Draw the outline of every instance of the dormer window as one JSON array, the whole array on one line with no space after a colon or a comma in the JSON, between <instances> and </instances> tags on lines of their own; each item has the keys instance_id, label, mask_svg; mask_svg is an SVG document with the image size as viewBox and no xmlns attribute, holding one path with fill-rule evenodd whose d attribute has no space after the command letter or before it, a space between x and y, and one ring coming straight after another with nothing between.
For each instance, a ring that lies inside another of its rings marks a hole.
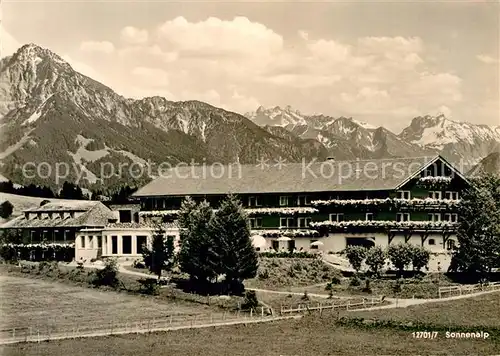
<instances>
[{"instance_id":1,"label":"dormer window","mask_svg":"<svg viewBox=\"0 0 500 356\"><path fill-rule=\"evenodd\" d=\"M407 200L411 199L411 192L409 191L404 191L400 190L402 191L397 191L397 198L399 199L403 199Z\"/></svg>"},{"instance_id":2,"label":"dormer window","mask_svg":"<svg viewBox=\"0 0 500 356\"><path fill-rule=\"evenodd\" d=\"M25 212L24 215L25 215L25 219L28 220L29 220L29 212Z\"/></svg>"}]
</instances>

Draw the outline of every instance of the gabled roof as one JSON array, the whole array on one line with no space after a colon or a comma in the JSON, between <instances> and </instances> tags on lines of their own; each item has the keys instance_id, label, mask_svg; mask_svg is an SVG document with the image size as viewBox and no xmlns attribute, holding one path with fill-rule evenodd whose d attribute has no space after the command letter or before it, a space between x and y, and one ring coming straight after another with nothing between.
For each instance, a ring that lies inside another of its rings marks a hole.
<instances>
[{"instance_id":1,"label":"gabled roof","mask_svg":"<svg viewBox=\"0 0 500 356\"><path fill-rule=\"evenodd\" d=\"M429 164L435 161L441 156L381 159L369 160L335 161L311 161L299 163L285 163L280 167L276 162L270 161L266 162L267 166L258 164L244 165L185 166L171 169L165 172L159 177L137 191L133 196L137 197L160 196L173 196L223 194L231 193L238 194L317 192L334 191L362 191L393 190L421 171Z\"/></svg>"},{"instance_id":2,"label":"gabled roof","mask_svg":"<svg viewBox=\"0 0 500 356\"><path fill-rule=\"evenodd\" d=\"M49 228L82 227L105 226L109 220L114 218L113 212L103 204L95 201L91 202L89 201L86 205L87 209L79 216L62 218L57 214L51 218L48 217L39 219L37 218L30 218L28 219L23 215L11 220L0 226L0 229L5 228ZM82 207L81 204L79 209L72 209L60 210L60 212L69 211L81 211ZM29 212L52 212L55 210L29 210Z\"/></svg>"},{"instance_id":3,"label":"gabled roof","mask_svg":"<svg viewBox=\"0 0 500 356\"><path fill-rule=\"evenodd\" d=\"M76 201L64 201L50 202L42 206L32 208L24 210L24 212L53 212L74 211L86 211L90 209L96 205L97 201L84 201L78 200L80 201L74 200Z\"/></svg>"}]
</instances>

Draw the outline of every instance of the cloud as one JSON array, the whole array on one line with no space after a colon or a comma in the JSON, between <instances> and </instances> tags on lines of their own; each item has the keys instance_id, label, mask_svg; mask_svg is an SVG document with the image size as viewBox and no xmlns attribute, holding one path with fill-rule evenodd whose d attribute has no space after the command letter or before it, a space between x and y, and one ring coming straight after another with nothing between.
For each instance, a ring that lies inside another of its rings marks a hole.
<instances>
[{"instance_id":1,"label":"cloud","mask_svg":"<svg viewBox=\"0 0 500 356\"><path fill-rule=\"evenodd\" d=\"M143 44L147 42L148 42L149 34L147 30L141 29L136 28L132 26L125 26L121 31L121 38L124 42L132 44Z\"/></svg>"},{"instance_id":2,"label":"cloud","mask_svg":"<svg viewBox=\"0 0 500 356\"><path fill-rule=\"evenodd\" d=\"M441 52L428 45L419 37L364 37L345 42L332 36L316 37L304 29L289 38L262 24L243 17L228 19L209 18L197 22L189 21L183 17L178 17L144 30L129 25L119 32L124 45L116 50L120 66L113 62L108 69L120 68L121 73L114 73L115 84L122 89L121 94L131 97L161 95L167 96L171 100L199 100L236 112L254 111L259 105L269 106L290 104L304 112L320 112L328 115L357 117L363 121L395 127L402 122L404 126L412 116L436 112L461 112L457 109L463 100L462 79L455 73L436 66L435 58L439 59Z\"/></svg>"},{"instance_id":3,"label":"cloud","mask_svg":"<svg viewBox=\"0 0 500 356\"><path fill-rule=\"evenodd\" d=\"M114 52L115 49L114 44L108 41L85 41L80 44L80 50L86 52L99 52L109 54Z\"/></svg>"},{"instance_id":4,"label":"cloud","mask_svg":"<svg viewBox=\"0 0 500 356\"><path fill-rule=\"evenodd\" d=\"M222 55L235 54L256 56L260 56L273 53L281 50L283 45L283 38L273 31L260 23L252 22L247 17L236 17L232 20L228 21L212 17L200 22L189 22L183 17L178 17L160 25L158 29L159 38L168 46L182 52L193 52L199 55L208 54Z\"/></svg>"},{"instance_id":5,"label":"cloud","mask_svg":"<svg viewBox=\"0 0 500 356\"><path fill-rule=\"evenodd\" d=\"M488 64L494 64L499 62L499 60L492 57L488 55L481 54L476 56L476 59L483 63Z\"/></svg>"},{"instance_id":6,"label":"cloud","mask_svg":"<svg viewBox=\"0 0 500 356\"><path fill-rule=\"evenodd\" d=\"M135 45L122 48L118 50L118 56L123 59L128 60L139 62L143 61L154 60L164 62L170 62L175 61L178 57L178 52L173 52L163 51L159 45L143 46L145 45Z\"/></svg>"},{"instance_id":7,"label":"cloud","mask_svg":"<svg viewBox=\"0 0 500 356\"><path fill-rule=\"evenodd\" d=\"M136 67L131 72L135 77L137 79L145 85L151 87L163 87L168 86L169 82L169 77L167 72L161 69L155 68L140 67Z\"/></svg>"}]
</instances>

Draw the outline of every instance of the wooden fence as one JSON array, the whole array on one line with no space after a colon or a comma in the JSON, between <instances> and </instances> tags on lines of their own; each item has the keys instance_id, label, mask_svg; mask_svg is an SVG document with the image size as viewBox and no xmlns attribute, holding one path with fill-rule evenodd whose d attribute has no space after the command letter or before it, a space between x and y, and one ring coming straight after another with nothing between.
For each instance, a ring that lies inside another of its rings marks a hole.
<instances>
[{"instance_id":1,"label":"wooden fence","mask_svg":"<svg viewBox=\"0 0 500 356\"><path fill-rule=\"evenodd\" d=\"M329 302L307 303L298 304L294 306L281 305L280 312L281 315L318 311L321 313L324 310L356 310L370 308L379 305L383 303L383 298L364 298L361 300L346 300Z\"/></svg>"},{"instance_id":2,"label":"wooden fence","mask_svg":"<svg viewBox=\"0 0 500 356\"><path fill-rule=\"evenodd\" d=\"M264 307L261 308L243 311L190 315L173 315L166 317L120 322L115 323L113 319L105 323L87 321L83 322L79 322L71 325L51 325L31 327L23 327L11 328L0 330L0 344L9 344L27 342L40 342L45 341L89 337L106 336L119 334L144 333L173 330L196 328L212 326L262 322L291 318L287 317L269 315Z\"/></svg>"},{"instance_id":3,"label":"wooden fence","mask_svg":"<svg viewBox=\"0 0 500 356\"><path fill-rule=\"evenodd\" d=\"M469 285L451 286L439 287L438 293L440 298L450 297L463 295L475 293L483 291L487 291L500 290L500 282L493 282L495 283L483 284Z\"/></svg>"}]
</instances>

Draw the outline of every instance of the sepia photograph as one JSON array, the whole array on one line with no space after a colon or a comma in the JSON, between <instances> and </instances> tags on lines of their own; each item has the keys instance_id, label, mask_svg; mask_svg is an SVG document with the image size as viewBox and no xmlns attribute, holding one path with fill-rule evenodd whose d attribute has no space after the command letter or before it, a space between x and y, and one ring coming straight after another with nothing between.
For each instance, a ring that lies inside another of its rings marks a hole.
<instances>
[{"instance_id":1,"label":"sepia photograph","mask_svg":"<svg viewBox=\"0 0 500 356\"><path fill-rule=\"evenodd\" d=\"M175 0L0 0L0 354L7 356L131 356L136 355L223 356L500 355L500 3L496 0L367 0L335 1L275 0L263 1Z\"/></svg>"}]
</instances>

